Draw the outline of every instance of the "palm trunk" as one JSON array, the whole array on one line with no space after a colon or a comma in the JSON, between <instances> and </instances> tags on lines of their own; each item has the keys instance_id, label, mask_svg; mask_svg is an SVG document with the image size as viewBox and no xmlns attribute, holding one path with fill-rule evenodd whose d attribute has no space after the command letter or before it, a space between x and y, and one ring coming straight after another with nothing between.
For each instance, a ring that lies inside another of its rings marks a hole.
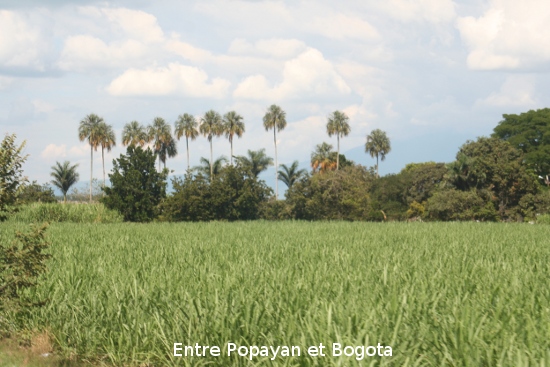
<instances>
[{"instance_id":1,"label":"palm trunk","mask_svg":"<svg viewBox=\"0 0 550 367\"><path fill-rule=\"evenodd\" d=\"M274 136L275 154L275 176L276 180L275 184L276 188L276 200L278 200L278 168L277 153L276 134L276 126L274 126Z\"/></svg>"},{"instance_id":2,"label":"palm trunk","mask_svg":"<svg viewBox=\"0 0 550 367\"><path fill-rule=\"evenodd\" d=\"M377 160L376 169L377 174L377 178L379 178L379 162L378 153L376 156Z\"/></svg>"},{"instance_id":3,"label":"palm trunk","mask_svg":"<svg viewBox=\"0 0 550 367\"><path fill-rule=\"evenodd\" d=\"M337 136L337 170L339 170L339 153L340 149L339 140L339 133Z\"/></svg>"},{"instance_id":4,"label":"palm trunk","mask_svg":"<svg viewBox=\"0 0 550 367\"><path fill-rule=\"evenodd\" d=\"M212 141L212 137L210 137L210 151L211 155L210 160L210 179L212 182L213 172L213 156Z\"/></svg>"},{"instance_id":5,"label":"palm trunk","mask_svg":"<svg viewBox=\"0 0 550 367\"><path fill-rule=\"evenodd\" d=\"M90 204L92 201L92 190L93 172L93 148L91 144L91 159L90 176L90 183L89 194L89 198Z\"/></svg>"},{"instance_id":6,"label":"palm trunk","mask_svg":"<svg viewBox=\"0 0 550 367\"><path fill-rule=\"evenodd\" d=\"M103 176L103 187L105 187L106 183L105 169L104 160L104 148L102 145L102 160Z\"/></svg>"},{"instance_id":7,"label":"palm trunk","mask_svg":"<svg viewBox=\"0 0 550 367\"><path fill-rule=\"evenodd\" d=\"M232 166L233 164L233 148L232 141L232 137L231 135L229 139L231 148L230 155L230 162Z\"/></svg>"},{"instance_id":8,"label":"palm trunk","mask_svg":"<svg viewBox=\"0 0 550 367\"><path fill-rule=\"evenodd\" d=\"M191 170L190 169L190 165L189 152L188 141L188 137L186 137L186 142L187 158L187 171Z\"/></svg>"},{"instance_id":9,"label":"palm trunk","mask_svg":"<svg viewBox=\"0 0 550 367\"><path fill-rule=\"evenodd\" d=\"M161 167L161 163L160 152L158 155L158 171L160 172Z\"/></svg>"},{"instance_id":10,"label":"palm trunk","mask_svg":"<svg viewBox=\"0 0 550 367\"><path fill-rule=\"evenodd\" d=\"M66 204L67 196L66 191L64 194L64 204Z\"/></svg>"}]
</instances>

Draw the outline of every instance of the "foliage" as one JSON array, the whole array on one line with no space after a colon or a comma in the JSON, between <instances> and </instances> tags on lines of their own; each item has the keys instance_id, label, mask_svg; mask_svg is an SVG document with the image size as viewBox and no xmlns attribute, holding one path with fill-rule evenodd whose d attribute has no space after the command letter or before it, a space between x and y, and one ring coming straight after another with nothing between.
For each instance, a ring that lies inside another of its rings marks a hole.
<instances>
[{"instance_id":1,"label":"foliage","mask_svg":"<svg viewBox=\"0 0 550 367\"><path fill-rule=\"evenodd\" d=\"M245 126L243 121L243 117L234 111L230 111L224 115L222 123L223 125L222 129L226 137L229 141L231 146L230 159L231 165L233 162L233 136L241 137L245 131Z\"/></svg>"},{"instance_id":2,"label":"foliage","mask_svg":"<svg viewBox=\"0 0 550 367\"><path fill-rule=\"evenodd\" d=\"M51 182L54 186L61 190L64 198L64 202L68 201L67 200L67 193L72 186L78 181L79 175L77 171L78 164L71 165L69 161L66 161L62 164L56 161L56 165L52 167L51 177L54 179Z\"/></svg>"},{"instance_id":3,"label":"foliage","mask_svg":"<svg viewBox=\"0 0 550 367\"><path fill-rule=\"evenodd\" d=\"M361 166L349 166L337 171L329 171L322 175L307 176L302 180L295 183L286 193L287 201L291 208L293 219L319 220L365 220L368 208L369 196L369 191L374 179L373 173Z\"/></svg>"},{"instance_id":4,"label":"foliage","mask_svg":"<svg viewBox=\"0 0 550 367\"><path fill-rule=\"evenodd\" d=\"M100 145L100 126L104 123L104 119L95 114L88 114L84 119L80 121L78 131L78 136L80 141L84 141L87 140L90 147L90 175L89 198L90 203L92 199L93 167L93 151L97 149Z\"/></svg>"},{"instance_id":5,"label":"foliage","mask_svg":"<svg viewBox=\"0 0 550 367\"><path fill-rule=\"evenodd\" d=\"M123 129L122 136L122 144L125 146L132 145L136 146L139 145L143 147L149 140L145 127L137 121L132 121L132 122L125 124Z\"/></svg>"},{"instance_id":6,"label":"foliage","mask_svg":"<svg viewBox=\"0 0 550 367\"><path fill-rule=\"evenodd\" d=\"M268 109L265 114L263 118L263 124L266 131L273 129L275 156L275 199L278 200L278 168L277 143L276 132L283 130L287 124L286 117L286 113L280 106L273 104Z\"/></svg>"},{"instance_id":7,"label":"foliage","mask_svg":"<svg viewBox=\"0 0 550 367\"><path fill-rule=\"evenodd\" d=\"M182 115L179 115L177 120L175 123L175 130L174 132L175 136L178 140L185 135L186 142L187 160L187 169L190 170L189 147L189 139L194 140L198 137L199 133L197 128L198 124L196 120L192 115L186 113Z\"/></svg>"},{"instance_id":8,"label":"foliage","mask_svg":"<svg viewBox=\"0 0 550 367\"><path fill-rule=\"evenodd\" d=\"M104 187L106 197L101 200L109 209L114 209L120 212L123 216L125 221L142 222L152 221L157 216L157 207L161 200L165 197L166 183L166 172L158 173L155 168L155 156L150 149L144 150L140 147L128 146L126 155L121 154L120 158L113 160L113 173L109 174L111 187Z\"/></svg>"},{"instance_id":9,"label":"foliage","mask_svg":"<svg viewBox=\"0 0 550 367\"><path fill-rule=\"evenodd\" d=\"M153 123L147 127L148 140L153 143L153 147L155 154L159 160L159 172L160 170L160 165L161 161L166 169L166 161L168 157L175 157L177 154L177 145L172 135L170 126L163 118L157 117L153 120Z\"/></svg>"},{"instance_id":10,"label":"foliage","mask_svg":"<svg viewBox=\"0 0 550 367\"><path fill-rule=\"evenodd\" d=\"M33 300L51 298L49 305L25 316L25 325L37 328L49 327L59 354L76 356L115 366L316 366L480 366L524 367L546 365L550 340L544 336L550 328L548 291L550 254L550 226L508 225L493 223L397 223L265 222L257 221L234 223L173 223L96 225L58 224L48 234L50 241L64 245L51 247L52 258L47 275L32 294ZM229 340L242 345L298 345L303 349L301 357L277 358L272 362L235 356L172 358L173 342L194 345L198 340L201 345L225 346ZM328 351L334 342L355 346L383 344L393 347L393 357L369 357L359 361L352 357L332 357ZM327 346L327 358L310 358L305 349L320 342ZM11 231L15 225L0 227L0 236Z\"/></svg>"},{"instance_id":11,"label":"foliage","mask_svg":"<svg viewBox=\"0 0 550 367\"><path fill-rule=\"evenodd\" d=\"M37 202L38 203L58 203L53 190L47 185L39 185L36 181L32 181L34 182L22 185L20 192L17 198L17 205L23 205Z\"/></svg>"},{"instance_id":12,"label":"foliage","mask_svg":"<svg viewBox=\"0 0 550 367\"><path fill-rule=\"evenodd\" d=\"M391 150L391 146L390 141L385 132L379 129L374 129L366 138L365 150L372 158L376 157L376 173L379 178L379 160L384 161L386 156Z\"/></svg>"},{"instance_id":13,"label":"foliage","mask_svg":"<svg viewBox=\"0 0 550 367\"><path fill-rule=\"evenodd\" d=\"M367 217L368 220L375 221L390 220L388 221L402 220L406 220L409 207L407 200L407 194L410 183L408 175L402 173L398 174L392 174L381 177L374 181L371 186L369 207Z\"/></svg>"},{"instance_id":14,"label":"foliage","mask_svg":"<svg viewBox=\"0 0 550 367\"><path fill-rule=\"evenodd\" d=\"M293 215L291 206L287 202L286 200L275 200L273 197L272 199L262 202L259 209L259 215L260 219L268 220L272 221L285 220L293 219Z\"/></svg>"},{"instance_id":15,"label":"foliage","mask_svg":"<svg viewBox=\"0 0 550 367\"><path fill-rule=\"evenodd\" d=\"M235 159L238 166L249 173L252 177L258 178L259 174L267 169L271 165L273 164L273 158L266 156L265 149L261 149L257 151L247 150L247 156L236 156Z\"/></svg>"},{"instance_id":16,"label":"foliage","mask_svg":"<svg viewBox=\"0 0 550 367\"><path fill-rule=\"evenodd\" d=\"M86 203L80 204L69 203L65 205L61 205L57 203L33 203L26 205L22 205L17 212L10 217L9 222L32 223L39 223L47 221L51 223L56 222L89 223L118 223L123 221L123 217L118 211L107 209L103 203L94 203L90 204Z\"/></svg>"},{"instance_id":17,"label":"foliage","mask_svg":"<svg viewBox=\"0 0 550 367\"><path fill-rule=\"evenodd\" d=\"M116 147L116 137L112 126L105 123L106 122L101 122L98 127L98 141L101 148L102 161L103 173L103 187L106 183L105 172L105 166L104 151L110 152L115 145Z\"/></svg>"},{"instance_id":18,"label":"foliage","mask_svg":"<svg viewBox=\"0 0 550 367\"><path fill-rule=\"evenodd\" d=\"M289 167L284 164L279 165L282 169L279 172L279 180L283 182L290 189L292 185L308 173L305 169L298 169L299 161L294 161L290 167Z\"/></svg>"},{"instance_id":19,"label":"foliage","mask_svg":"<svg viewBox=\"0 0 550 367\"><path fill-rule=\"evenodd\" d=\"M543 224L550 225L550 214L545 214L538 216L536 219L536 223L539 224Z\"/></svg>"},{"instance_id":20,"label":"foliage","mask_svg":"<svg viewBox=\"0 0 550 367\"><path fill-rule=\"evenodd\" d=\"M213 162L212 167L209 160L203 157L200 158L201 165L194 167L194 171L204 176L209 180L211 179L211 173L215 176L219 174L224 166L227 162L227 158L223 156L220 156Z\"/></svg>"},{"instance_id":21,"label":"foliage","mask_svg":"<svg viewBox=\"0 0 550 367\"><path fill-rule=\"evenodd\" d=\"M427 162L423 163L413 163L409 164L399 173L405 177L405 191L404 196L405 202L409 205L414 202L421 203L425 201L432 196L435 191L441 188L448 170L444 163Z\"/></svg>"},{"instance_id":22,"label":"foliage","mask_svg":"<svg viewBox=\"0 0 550 367\"><path fill-rule=\"evenodd\" d=\"M72 188L67 195L67 200L74 202L89 202L89 194L88 190L83 188L76 185L72 187ZM91 203L99 201L100 198L104 196L103 186L104 188L104 184L97 179L92 179L92 201Z\"/></svg>"},{"instance_id":23,"label":"foliage","mask_svg":"<svg viewBox=\"0 0 550 367\"><path fill-rule=\"evenodd\" d=\"M11 135L6 135L0 144L0 221L6 220L11 211L11 206L15 204L19 190L23 184L27 181L23 174L22 166L28 156L21 155L26 143L24 140L18 147L16 143L16 134Z\"/></svg>"},{"instance_id":24,"label":"foliage","mask_svg":"<svg viewBox=\"0 0 550 367\"><path fill-rule=\"evenodd\" d=\"M449 165L450 170L448 178L449 183L460 190L471 190L486 191L499 216L504 219L511 218L514 211L523 196L530 193L537 193L538 187L535 176L527 170L523 163L523 154L507 142L494 138L481 137L474 141L469 141L461 147L457 155L457 160Z\"/></svg>"},{"instance_id":25,"label":"foliage","mask_svg":"<svg viewBox=\"0 0 550 367\"><path fill-rule=\"evenodd\" d=\"M172 183L174 191L173 195L167 198L162 206L163 220L178 221L196 221L225 220L230 221L259 219L260 204L265 202L272 192L263 181L258 181L256 177L250 176L248 172L239 167L227 166L211 179L200 174L195 177L188 173L183 180L178 178L173 179Z\"/></svg>"},{"instance_id":26,"label":"foliage","mask_svg":"<svg viewBox=\"0 0 550 367\"><path fill-rule=\"evenodd\" d=\"M524 153L525 163L539 175L545 176L550 174L550 108L543 108L545 109L533 110L519 114L504 114L503 119L494 130L493 136L508 141L511 145L520 150Z\"/></svg>"},{"instance_id":27,"label":"foliage","mask_svg":"<svg viewBox=\"0 0 550 367\"><path fill-rule=\"evenodd\" d=\"M316 172L323 173L330 170L334 170L340 167L346 167L354 165L353 161L347 160L345 156L337 152L332 150L333 146L325 142L317 145L311 155L311 166L314 173Z\"/></svg>"},{"instance_id":28,"label":"foliage","mask_svg":"<svg viewBox=\"0 0 550 367\"><path fill-rule=\"evenodd\" d=\"M414 201L409 205L409 209L407 211L407 216L409 219L416 218L421 218L424 216L425 212L425 206L424 204Z\"/></svg>"},{"instance_id":29,"label":"foliage","mask_svg":"<svg viewBox=\"0 0 550 367\"><path fill-rule=\"evenodd\" d=\"M489 221L497 221L499 218L498 213L490 200L481 193L475 190L463 191L452 189L447 189L435 193L427 202L426 208L427 218L434 220L445 221L466 221L470 220Z\"/></svg>"},{"instance_id":30,"label":"foliage","mask_svg":"<svg viewBox=\"0 0 550 367\"><path fill-rule=\"evenodd\" d=\"M22 297L23 292L36 286L39 278L46 270L46 261L52 256L43 252L51 245L45 238L45 233L48 225L47 223L40 226L31 225L30 231L26 233L17 231L14 240L10 246L6 246L0 243L0 332L9 332L13 325L6 325L3 317L1 316L7 312L11 315L8 319L23 309L41 304L29 302Z\"/></svg>"},{"instance_id":31,"label":"foliage","mask_svg":"<svg viewBox=\"0 0 550 367\"><path fill-rule=\"evenodd\" d=\"M538 219L540 215L550 214L550 190L544 189L535 194L530 193L523 196L520 200L518 207L519 215L523 217L528 220Z\"/></svg>"},{"instance_id":32,"label":"foliage","mask_svg":"<svg viewBox=\"0 0 550 367\"><path fill-rule=\"evenodd\" d=\"M200 133L207 138L210 144L210 163L211 169L210 176L213 177L213 154L212 143L213 137L217 137L223 135L223 124L221 115L217 112L213 110L208 110L205 114L203 118L201 118L199 129Z\"/></svg>"},{"instance_id":33,"label":"foliage","mask_svg":"<svg viewBox=\"0 0 550 367\"><path fill-rule=\"evenodd\" d=\"M340 143L340 138L348 135L351 131L349 123L349 117L343 112L339 111L335 111L328 117L327 126L327 132L329 136L336 135L337 137L337 152L336 169L339 169Z\"/></svg>"}]
</instances>

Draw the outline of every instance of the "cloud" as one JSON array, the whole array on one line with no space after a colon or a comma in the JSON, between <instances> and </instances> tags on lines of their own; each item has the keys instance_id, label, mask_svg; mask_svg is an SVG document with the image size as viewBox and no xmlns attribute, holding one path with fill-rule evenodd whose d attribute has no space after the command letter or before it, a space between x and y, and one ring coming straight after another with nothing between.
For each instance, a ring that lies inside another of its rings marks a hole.
<instances>
[{"instance_id":1,"label":"cloud","mask_svg":"<svg viewBox=\"0 0 550 367\"><path fill-rule=\"evenodd\" d=\"M43 71L45 67L43 58L45 51L47 42L44 41L41 35L41 31L37 28L31 25L28 19L26 19L21 15L15 12L0 9L0 67L17 68L26 68L39 71Z\"/></svg>"},{"instance_id":2,"label":"cloud","mask_svg":"<svg viewBox=\"0 0 550 367\"><path fill-rule=\"evenodd\" d=\"M5 77L0 75L0 90L5 89L7 89L12 84L14 79L13 78Z\"/></svg>"},{"instance_id":3,"label":"cloud","mask_svg":"<svg viewBox=\"0 0 550 367\"><path fill-rule=\"evenodd\" d=\"M366 40L377 39L379 35L378 31L368 22L356 16L347 16L349 15L339 14L332 14L327 16L315 18L304 24L305 29L313 33L319 34L331 39L341 40L351 38L351 39Z\"/></svg>"},{"instance_id":4,"label":"cloud","mask_svg":"<svg viewBox=\"0 0 550 367\"><path fill-rule=\"evenodd\" d=\"M232 41L229 48L229 54L244 55L252 55L285 59L291 58L297 56L298 54L306 49L305 43L296 39L283 39L279 38L263 39L257 41L253 44L242 38L239 38Z\"/></svg>"},{"instance_id":5,"label":"cloud","mask_svg":"<svg viewBox=\"0 0 550 367\"><path fill-rule=\"evenodd\" d=\"M392 17L400 21L407 22L418 22L441 23L450 22L455 19L455 3L451 0L388 0L376 2L376 6Z\"/></svg>"},{"instance_id":6,"label":"cloud","mask_svg":"<svg viewBox=\"0 0 550 367\"><path fill-rule=\"evenodd\" d=\"M54 144L50 144L46 146L46 147L41 153L41 157L45 160L51 160L61 158L65 158L67 154L66 153L66 145L64 144L58 146L58 145Z\"/></svg>"},{"instance_id":7,"label":"cloud","mask_svg":"<svg viewBox=\"0 0 550 367\"><path fill-rule=\"evenodd\" d=\"M512 0L491 0L489 7L482 16L476 18L471 16L459 18L457 22L457 27L465 44L469 50L467 62L469 68L479 70L527 69L541 66L550 61L550 38L546 36L550 33L550 3L536 0L527 0L520 2Z\"/></svg>"},{"instance_id":8,"label":"cloud","mask_svg":"<svg viewBox=\"0 0 550 367\"><path fill-rule=\"evenodd\" d=\"M111 95L118 96L152 96L183 95L193 97L218 98L223 98L227 93L230 83L225 79L215 78L208 82L208 75L201 69L176 63L171 63L166 67L161 67L142 69L129 69L110 83L107 90Z\"/></svg>"},{"instance_id":9,"label":"cloud","mask_svg":"<svg viewBox=\"0 0 550 367\"><path fill-rule=\"evenodd\" d=\"M240 98L260 100L269 100L298 99L308 97L328 95L349 94L351 90L342 77L336 71L333 65L323 57L322 53L315 49L309 48L297 57L285 63L283 71L283 79L281 83L272 87L267 79L262 75L253 75L248 77L238 85L233 94L234 98Z\"/></svg>"},{"instance_id":10,"label":"cloud","mask_svg":"<svg viewBox=\"0 0 550 367\"><path fill-rule=\"evenodd\" d=\"M534 97L535 83L534 78L529 76L520 76L514 75L506 78L499 91L492 93L487 97L476 102L477 105L493 106L498 107L525 107L534 105L537 103Z\"/></svg>"}]
</instances>

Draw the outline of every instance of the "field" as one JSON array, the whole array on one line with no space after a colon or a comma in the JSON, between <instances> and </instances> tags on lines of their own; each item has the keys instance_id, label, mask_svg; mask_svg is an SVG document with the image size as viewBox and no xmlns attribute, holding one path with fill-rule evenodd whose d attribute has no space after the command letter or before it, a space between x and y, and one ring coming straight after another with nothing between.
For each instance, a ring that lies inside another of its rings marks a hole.
<instances>
[{"instance_id":1,"label":"field","mask_svg":"<svg viewBox=\"0 0 550 367\"><path fill-rule=\"evenodd\" d=\"M49 330L60 354L118 365L252 366L548 366L550 359L550 226L521 224L455 223L348 223L252 222L248 223L125 224L90 224L56 223L48 229L53 257L49 264L49 272L32 298L49 301L46 306L26 316L23 322L32 330ZM222 355L218 357L173 357L173 346L176 342L188 345L220 346L223 353L229 341L241 346L301 346L301 357L246 357ZM391 346L392 357L331 357L332 343L353 346ZM0 227L1 240L5 241L25 224L9 223ZM320 344L327 346L326 357L307 356L307 347Z\"/></svg>"}]
</instances>

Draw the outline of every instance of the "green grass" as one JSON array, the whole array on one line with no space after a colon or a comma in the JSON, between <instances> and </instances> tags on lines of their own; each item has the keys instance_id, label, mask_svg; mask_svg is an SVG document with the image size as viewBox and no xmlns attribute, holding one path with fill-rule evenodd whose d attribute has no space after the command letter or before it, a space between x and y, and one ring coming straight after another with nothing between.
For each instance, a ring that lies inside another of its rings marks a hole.
<instances>
[{"instance_id":1,"label":"green grass","mask_svg":"<svg viewBox=\"0 0 550 367\"><path fill-rule=\"evenodd\" d=\"M97 203L90 204L84 203L79 204L69 203L65 204L55 203L35 203L19 207L17 212L10 217L9 221L15 223L19 222L28 223L55 222L92 223L118 223L122 222L122 217L118 212L106 208L103 204Z\"/></svg>"},{"instance_id":2,"label":"green grass","mask_svg":"<svg viewBox=\"0 0 550 367\"><path fill-rule=\"evenodd\" d=\"M524 224L459 223L334 223L255 222L251 223L131 224L102 225L61 223L50 225L49 236L53 244L49 273L33 298L50 300L49 304L24 318L25 326L32 330L49 329L61 353L122 365L255 366L547 366L550 360L550 227ZM228 341L243 345L300 345L303 355L298 358L255 358L252 362L242 357L171 357L174 342L224 347ZM393 357L368 357L364 359L304 356L307 346L322 343L329 346L336 342L352 346L381 344L393 347ZM12 223L0 227L3 240L24 225Z\"/></svg>"}]
</instances>

